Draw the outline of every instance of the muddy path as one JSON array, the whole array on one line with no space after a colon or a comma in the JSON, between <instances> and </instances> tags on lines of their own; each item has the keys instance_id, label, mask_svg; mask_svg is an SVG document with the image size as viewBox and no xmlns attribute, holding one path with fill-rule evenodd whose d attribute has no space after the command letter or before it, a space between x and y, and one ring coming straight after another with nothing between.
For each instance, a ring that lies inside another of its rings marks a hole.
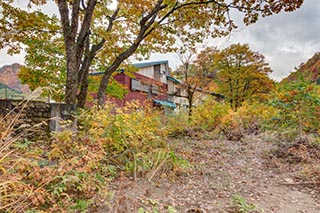
<instances>
[{"instance_id":1,"label":"muddy path","mask_svg":"<svg viewBox=\"0 0 320 213\"><path fill-rule=\"evenodd\" d=\"M242 212L256 212L295 213L320 213L320 203L318 197L319 192L316 188L302 186L295 181L294 176L296 171L275 167L270 159L270 151L273 147L272 142L267 140L264 135L247 136L239 142L220 140L200 140L188 138L179 139L174 142L176 151L184 155L194 166L186 172L183 172L173 179L164 177L158 177L151 182L143 178L139 178L135 181L129 178L122 178L114 183L110 188L114 193L113 198L109 201L109 205L99 211L102 212L209 212Z\"/></svg>"}]
</instances>

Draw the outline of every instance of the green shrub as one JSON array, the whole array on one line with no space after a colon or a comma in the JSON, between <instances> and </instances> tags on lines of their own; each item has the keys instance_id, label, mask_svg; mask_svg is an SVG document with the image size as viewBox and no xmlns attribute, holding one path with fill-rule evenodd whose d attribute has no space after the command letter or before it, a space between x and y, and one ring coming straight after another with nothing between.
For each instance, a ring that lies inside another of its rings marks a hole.
<instances>
[{"instance_id":1,"label":"green shrub","mask_svg":"<svg viewBox=\"0 0 320 213\"><path fill-rule=\"evenodd\" d=\"M259 211L258 211L256 206L253 204L249 204L245 198L238 194L234 194L232 198L234 210L233 212L238 213L244 213L261 212Z\"/></svg>"},{"instance_id":2,"label":"green shrub","mask_svg":"<svg viewBox=\"0 0 320 213\"><path fill-rule=\"evenodd\" d=\"M252 103L244 102L242 106L235 112L235 116L236 116L241 126L245 132L250 134L253 133L258 133L261 131L268 129L272 127L272 120L279 112L276 108L265 103L251 102Z\"/></svg>"},{"instance_id":3,"label":"green shrub","mask_svg":"<svg viewBox=\"0 0 320 213\"><path fill-rule=\"evenodd\" d=\"M186 135L188 134L188 131L190 131L191 127L188 120L188 115L186 112L182 111L178 112L177 112L165 115L163 119L167 129L168 133L168 135L172 137L176 137Z\"/></svg>"},{"instance_id":4,"label":"green shrub","mask_svg":"<svg viewBox=\"0 0 320 213\"><path fill-rule=\"evenodd\" d=\"M246 134L257 134L269 128L270 122L275 115L279 112L273 107L263 103L258 103L254 102L249 104L245 102L240 108L236 111L229 110L228 114L221 119L221 123L219 127L221 133L229 140L235 141L239 140Z\"/></svg>"},{"instance_id":5,"label":"green shrub","mask_svg":"<svg viewBox=\"0 0 320 213\"><path fill-rule=\"evenodd\" d=\"M134 102L125 107L115 109L109 104L105 109L92 108L87 112L80 116L81 134L88 135L93 141L100 141L106 154L106 159L107 163L113 165L119 170L123 170L127 171L135 177L143 175L148 175L157 169L157 176L160 171L169 172L180 166L174 162L174 158L170 157L172 152L167 142L169 132L173 130L165 125L162 112Z\"/></svg>"},{"instance_id":6,"label":"green shrub","mask_svg":"<svg viewBox=\"0 0 320 213\"><path fill-rule=\"evenodd\" d=\"M87 112L81 114L80 119L81 134L86 135L92 140L100 142L106 152L106 157L114 160L123 166L129 161L133 161L136 156L142 153L149 153L153 150L159 148L167 148L166 143L167 130L165 126L161 124L160 112L147 107L143 107L136 103L131 103L125 107L114 109L112 105L108 105L105 109L100 109L93 107Z\"/></svg>"},{"instance_id":7,"label":"green shrub","mask_svg":"<svg viewBox=\"0 0 320 213\"><path fill-rule=\"evenodd\" d=\"M196 129L206 130L211 131L217 128L220 124L224 116L228 114L229 109L230 109L228 105L214 101L211 97L202 104L196 107L193 111L193 113L191 119L191 126Z\"/></svg>"},{"instance_id":8,"label":"green shrub","mask_svg":"<svg viewBox=\"0 0 320 213\"><path fill-rule=\"evenodd\" d=\"M275 94L275 99L270 103L275 107L280 110L278 116L274 118L274 125L276 128L295 129L301 136L302 134L315 133L320 134L320 85L313 85L303 81L299 82L292 83L282 86Z\"/></svg>"}]
</instances>

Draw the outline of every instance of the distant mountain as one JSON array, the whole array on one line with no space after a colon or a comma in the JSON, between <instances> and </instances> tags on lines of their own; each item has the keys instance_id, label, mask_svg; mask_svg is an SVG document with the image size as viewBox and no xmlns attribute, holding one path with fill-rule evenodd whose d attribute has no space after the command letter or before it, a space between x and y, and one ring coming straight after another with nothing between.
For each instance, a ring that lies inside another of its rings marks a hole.
<instances>
[{"instance_id":1,"label":"distant mountain","mask_svg":"<svg viewBox=\"0 0 320 213\"><path fill-rule=\"evenodd\" d=\"M6 65L1 68L0 69L0 83L6 85L13 90L17 91L19 93L30 93L30 90L27 85L22 85L17 75L21 65L16 63L15 63L11 65Z\"/></svg>"},{"instance_id":2,"label":"distant mountain","mask_svg":"<svg viewBox=\"0 0 320 213\"><path fill-rule=\"evenodd\" d=\"M0 82L0 89L12 89L10 87L5 84L4 84Z\"/></svg>"},{"instance_id":3,"label":"distant mountain","mask_svg":"<svg viewBox=\"0 0 320 213\"><path fill-rule=\"evenodd\" d=\"M299 80L302 76L304 79L304 80L314 82L319 82L320 76L320 52L318 52L314 54L312 58L311 58L305 63L300 64L298 68L297 68L295 72L290 73L290 75L281 81L281 83L285 83Z\"/></svg>"},{"instance_id":4,"label":"distant mountain","mask_svg":"<svg viewBox=\"0 0 320 213\"><path fill-rule=\"evenodd\" d=\"M5 84L1 83L0 84L0 99L19 99L23 98L23 96L22 92L17 91L13 89L12 89Z\"/></svg>"}]
</instances>

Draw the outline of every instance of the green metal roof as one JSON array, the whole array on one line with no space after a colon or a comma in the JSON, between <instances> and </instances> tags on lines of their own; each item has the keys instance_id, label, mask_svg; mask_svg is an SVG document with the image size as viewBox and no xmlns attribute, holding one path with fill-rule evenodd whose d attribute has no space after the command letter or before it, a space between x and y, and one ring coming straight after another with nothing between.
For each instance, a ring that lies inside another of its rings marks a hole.
<instances>
[{"instance_id":1,"label":"green metal roof","mask_svg":"<svg viewBox=\"0 0 320 213\"><path fill-rule=\"evenodd\" d=\"M159 104L163 106L169 107L172 108L176 108L176 104L172 102L162 100L154 99L153 98L154 103Z\"/></svg>"},{"instance_id":2,"label":"green metal roof","mask_svg":"<svg viewBox=\"0 0 320 213\"><path fill-rule=\"evenodd\" d=\"M164 64L168 64L168 60L161 60L160 61L156 61L144 62L136 63L132 64L137 68L140 68L150 66Z\"/></svg>"},{"instance_id":3,"label":"green metal roof","mask_svg":"<svg viewBox=\"0 0 320 213\"><path fill-rule=\"evenodd\" d=\"M166 75L168 76L165 77L169 80L170 80L175 83L180 84L181 82L181 81L171 76Z\"/></svg>"},{"instance_id":4,"label":"green metal roof","mask_svg":"<svg viewBox=\"0 0 320 213\"><path fill-rule=\"evenodd\" d=\"M134 63L133 66L136 66L134 67L139 68L151 66L164 64L168 64L168 60L161 60L157 61L153 61L145 62ZM95 76L102 75L106 72L93 72L88 74L91 76ZM124 72L124 69L118 69L120 70L116 70L119 72Z\"/></svg>"}]
</instances>

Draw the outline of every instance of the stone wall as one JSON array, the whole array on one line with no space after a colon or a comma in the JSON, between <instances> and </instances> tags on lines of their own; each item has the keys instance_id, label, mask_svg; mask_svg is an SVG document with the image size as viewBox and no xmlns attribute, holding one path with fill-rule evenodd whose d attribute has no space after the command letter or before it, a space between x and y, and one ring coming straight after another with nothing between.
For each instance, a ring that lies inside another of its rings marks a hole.
<instances>
[{"instance_id":1,"label":"stone wall","mask_svg":"<svg viewBox=\"0 0 320 213\"><path fill-rule=\"evenodd\" d=\"M41 101L34 101L18 100L0 99L0 113L7 121L12 119L17 118L14 122L14 128L16 133L26 132L24 134L29 134L33 137L41 135L43 136L48 135L50 131L60 131L60 121L69 119L72 117L66 112L70 112L70 110L74 110L74 107L70 107L65 104L61 103L48 103Z\"/></svg>"}]
</instances>

